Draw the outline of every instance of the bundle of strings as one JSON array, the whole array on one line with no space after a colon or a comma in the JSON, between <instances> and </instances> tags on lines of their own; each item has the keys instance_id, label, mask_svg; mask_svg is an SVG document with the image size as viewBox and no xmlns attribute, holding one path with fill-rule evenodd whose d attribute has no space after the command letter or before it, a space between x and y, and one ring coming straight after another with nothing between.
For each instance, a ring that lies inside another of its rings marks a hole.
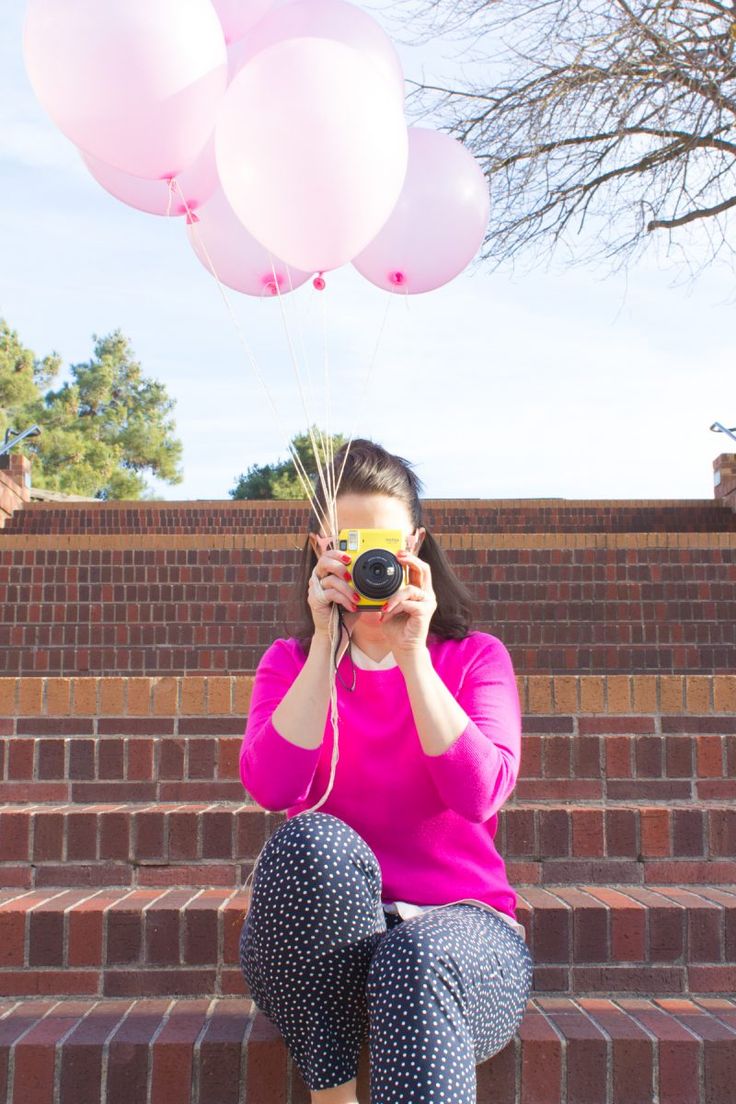
<instances>
[{"instance_id":1,"label":"bundle of strings","mask_svg":"<svg viewBox=\"0 0 736 1104\"><path fill-rule=\"evenodd\" d=\"M318 499L302 461L294 447L290 446L291 455L300 481L309 499L312 509L320 522L323 533L331 536L336 547L338 528L336 502L337 494L352 440L348 441L340 469L336 479L332 438L328 434L320 435L319 440L310 427L310 440L317 467L318 480L321 485L324 509ZM329 679L330 687L329 715L333 737L332 757L329 782L324 795L312 806L301 813L315 811L323 805L333 787L339 755L339 723L336 680L339 661L338 654L342 631L342 622L337 604L333 602L329 621L330 657ZM246 891L255 877L259 860L265 848L264 844L243 887Z\"/></svg>"},{"instance_id":2,"label":"bundle of strings","mask_svg":"<svg viewBox=\"0 0 736 1104\"><path fill-rule=\"evenodd\" d=\"M329 432L329 413L324 433L318 429L316 435L309 413L292 337L289 329L278 277L272 260L274 282L288 345L302 403L309 422L309 436L317 471L314 486L295 446L290 442L289 451L299 479L314 514L318 518L323 534L331 536L336 546L338 530L336 502L342 476L355 433L354 428L346 444L340 471L335 473L334 442ZM248 343L204 241L197 228L198 218L191 208L176 178L169 179L169 213L175 194L186 212L187 222L198 242L250 364L266 396L277 424L284 437L282 420L272 396ZM329 713L333 737L333 748L329 783L325 792L316 804L303 812L315 811L324 804L333 786L339 754L339 724L336 679L339 660L337 655L342 633L342 622L338 605L333 603L330 619L330 704ZM357 408L362 409L381 340L386 326L392 296L389 296L363 386L363 394ZM325 322L323 313L324 372L327 407L329 412L329 371ZM255 875L263 847L243 887L247 889ZM321 489L321 497L316 492L317 486ZM293 290L289 273L290 290Z\"/></svg>"}]
</instances>

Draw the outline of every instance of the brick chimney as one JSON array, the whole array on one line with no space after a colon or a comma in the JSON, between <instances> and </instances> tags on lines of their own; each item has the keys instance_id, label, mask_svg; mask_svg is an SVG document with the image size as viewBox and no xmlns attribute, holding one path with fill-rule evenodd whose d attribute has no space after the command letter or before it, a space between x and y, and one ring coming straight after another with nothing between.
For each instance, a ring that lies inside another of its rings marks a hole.
<instances>
[{"instance_id":1,"label":"brick chimney","mask_svg":"<svg viewBox=\"0 0 736 1104\"><path fill-rule=\"evenodd\" d=\"M8 519L15 510L22 508L24 504L30 501L31 475L31 459L18 452L11 452L0 456L0 528L5 526Z\"/></svg>"},{"instance_id":2,"label":"brick chimney","mask_svg":"<svg viewBox=\"0 0 736 1104\"><path fill-rule=\"evenodd\" d=\"M714 498L719 499L725 499L736 511L736 453L719 455L713 462L714 474Z\"/></svg>"}]
</instances>

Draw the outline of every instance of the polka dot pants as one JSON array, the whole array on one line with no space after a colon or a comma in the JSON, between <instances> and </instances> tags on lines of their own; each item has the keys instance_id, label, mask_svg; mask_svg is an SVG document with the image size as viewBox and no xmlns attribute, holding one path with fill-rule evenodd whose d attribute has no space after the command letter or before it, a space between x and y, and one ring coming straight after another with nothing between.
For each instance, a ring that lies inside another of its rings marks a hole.
<instances>
[{"instance_id":1,"label":"polka dot pants","mask_svg":"<svg viewBox=\"0 0 736 1104\"><path fill-rule=\"evenodd\" d=\"M368 1037L371 1104L476 1104L476 1065L502 1049L513 1037L525 1013L532 986L533 959L525 941L498 916L473 904L451 905L404 920L381 907L381 870L373 850L351 826L331 814L311 810L285 821L269 839L259 857L253 881L251 904L240 935L240 965L255 1003L278 1028L310 1091L338 1086L356 1077L361 1046Z\"/></svg>"}]
</instances>

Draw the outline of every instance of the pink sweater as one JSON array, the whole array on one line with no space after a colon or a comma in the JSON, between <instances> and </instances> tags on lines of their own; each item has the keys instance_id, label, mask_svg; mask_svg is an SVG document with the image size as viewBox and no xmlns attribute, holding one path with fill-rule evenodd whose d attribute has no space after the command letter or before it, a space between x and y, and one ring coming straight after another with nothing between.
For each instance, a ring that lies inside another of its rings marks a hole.
<instances>
[{"instance_id":1,"label":"pink sweater","mask_svg":"<svg viewBox=\"0 0 736 1104\"><path fill-rule=\"evenodd\" d=\"M507 879L504 862L494 846L499 811L515 787L520 765L521 711L511 658L500 638L476 631L463 640L442 640L431 635L427 643L434 668L470 718L459 738L440 756L428 756L422 748L400 667L356 671L356 689L349 693L338 681L339 755L333 788L320 810L341 818L363 836L378 858L382 873L382 902L398 900L437 905L472 897L516 920L516 894ZM251 797L266 810L286 811L287 819L315 805L329 784L333 739L328 711L322 745L306 750L282 737L271 721L272 714L307 659L295 639L277 639L263 655L255 676L250 709L240 754L240 778ZM353 671L346 655L339 666L343 680L350 686Z\"/></svg>"}]
</instances>

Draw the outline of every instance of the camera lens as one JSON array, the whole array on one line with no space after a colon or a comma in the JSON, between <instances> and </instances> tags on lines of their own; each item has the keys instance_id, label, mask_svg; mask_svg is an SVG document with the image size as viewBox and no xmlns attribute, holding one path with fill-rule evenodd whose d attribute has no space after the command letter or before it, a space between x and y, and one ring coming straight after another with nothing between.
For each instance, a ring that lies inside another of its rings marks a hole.
<instances>
[{"instance_id":1,"label":"camera lens","mask_svg":"<svg viewBox=\"0 0 736 1104\"><path fill-rule=\"evenodd\" d=\"M353 581L357 590L364 596L371 599L387 599L402 586L403 576L402 568L397 559L390 551L383 549L369 549L357 558L353 568Z\"/></svg>"}]
</instances>

